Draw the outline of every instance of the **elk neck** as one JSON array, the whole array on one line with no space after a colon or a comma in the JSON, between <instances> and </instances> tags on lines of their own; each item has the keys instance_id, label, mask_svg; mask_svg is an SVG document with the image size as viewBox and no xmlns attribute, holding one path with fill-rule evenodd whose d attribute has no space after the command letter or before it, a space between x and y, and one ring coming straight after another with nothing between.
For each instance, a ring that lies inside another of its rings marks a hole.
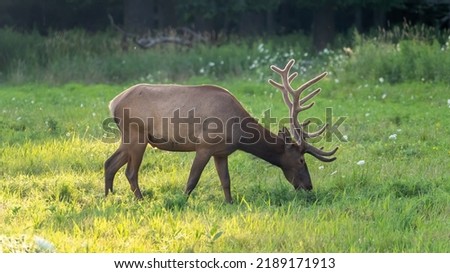
<instances>
[{"instance_id":1,"label":"elk neck","mask_svg":"<svg viewBox=\"0 0 450 273\"><path fill-rule=\"evenodd\" d=\"M264 160L276 166L281 167L281 157L284 151L284 143L283 139L274 134L269 130L265 128L252 119L252 120L241 124L242 128L244 132L242 136L241 140L238 145L238 149L251 154Z\"/></svg>"}]
</instances>

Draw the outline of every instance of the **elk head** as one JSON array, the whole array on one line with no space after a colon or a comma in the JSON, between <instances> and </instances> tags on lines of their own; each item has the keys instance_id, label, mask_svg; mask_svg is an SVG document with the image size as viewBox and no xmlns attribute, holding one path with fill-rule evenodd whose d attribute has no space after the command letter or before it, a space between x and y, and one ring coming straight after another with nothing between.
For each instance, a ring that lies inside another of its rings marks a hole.
<instances>
[{"instance_id":1,"label":"elk head","mask_svg":"<svg viewBox=\"0 0 450 273\"><path fill-rule=\"evenodd\" d=\"M290 71L295 62L292 58L283 69L273 65L269 68L281 76L281 83L276 82L269 78L269 83L281 91L283 96L284 101L289 110L290 118L290 133L285 127L278 135L285 139L285 152L282 161L282 170L287 180L293 185L295 189L300 189L311 190L312 186L311 179L304 156L305 152L324 162L330 162L336 159L336 157L328 157L335 154L337 147L331 151L327 152L313 146L306 141L307 139L319 136L325 131L328 125L326 124L316 132L308 132L305 130L310 121L299 123L298 116L299 113L312 107L314 102L307 104L305 103L318 94L322 90L318 88L301 98L302 93L312 85L319 81L327 75L326 71L303 84L299 88L295 89L291 86L292 81L298 76L297 72L290 74Z\"/></svg>"}]
</instances>

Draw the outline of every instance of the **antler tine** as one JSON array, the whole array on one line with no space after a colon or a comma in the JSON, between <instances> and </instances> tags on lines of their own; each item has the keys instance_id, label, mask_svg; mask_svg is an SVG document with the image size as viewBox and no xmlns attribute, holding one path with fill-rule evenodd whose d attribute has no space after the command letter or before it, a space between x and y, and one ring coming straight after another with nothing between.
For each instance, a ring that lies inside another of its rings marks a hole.
<instances>
[{"instance_id":1,"label":"antler tine","mask_svg":"<svg viewBox=\"0 0 450 273\"><path fill-rule=\"evenodd\" d=\"M328 124L325 124L324 126L315 132L303 132L303 135L305 139L308 138L312 138L316 137L320 135L328 128Z\"/></svg>"},{"instance_id":2,"label":"antler tine","mask_svg":"<svg viewBox=\"0 0 450 273\"><path fill-rule=\"evenodd\" d=\"M301 94L308 88L315 83L319 81L323 78L328 74L327 72L323 72L323 73L317 76L303 84L297 89L294 92L294 101L298 102L296 106L297 107L299 112L311 108L314 104L314 102L309 104L305 106L302 106L305 102L309 100L315 96L319 93L320 93L321 89L319 88L313 91L304 97L304 98L300 99Z\"/></svg>"},{"instance_id":3,"label":"antler tine","mask_svg":"<svg viewBox=\"0 0 450 273\"><path fill-rule=\"evenodd\" d=\"M304 104L304 103L312 98L321 92L321 88L318 88L316 89L301 99L300 99L299 103L300 105Z\"/></svg>"},{"instance_id":4,"label":"antler tine","mask_svg":"<svg viewBox=\"0 0 450 273\"><path fill-rule=\"evenodd\" d=\"M311 153L310 154L312 155L318 159L324 162L331 162L335 160L337 158L335 157L329 158L319 155ZM306 152L308 153L310 152Z\"/></svg>"},{"instance_id":5,"label":"antler tine","mask_svg":"<svg viewBox=\"0 0 450 273\"><path fill-rule=\"evenodd\" d=\"M302 111L309 109L314 105L314 102L305 105L306 102L318 94L322 90L319 88L308 94L304 97L300 99L302 92L312 85L320 80L328 74L325 72L308 81L295 90L291 85L294 79L298 76L297 72L290 74L291 69L295 63L295 59L291 59L285 66L284 68L280 68L274 65L269 66L272 70L281 76L281 83L276 82L269 78L269 83L282 92L284 100L289 109L291 121L290 123L291 131L295 140L299 145L303 143L305 138L313 137L317 133L318 136L320 134L326 129L324 128L315 133L308 134L304 132L305 122L300 126L298 119L298 114Z\"/></svg>"},{"instance_id":6,"label":"antler tine","mask_svg":"<svg viewBox=\"0 0 450 273\"><path fill-rule=\"evenodd\" d=\"M273 80L269 80L270 83L276 87L280 89L280 88L284 87L285 91L287 91L291 94L294 95L294 89L289 85L298 74L297 72L296 72L291 75L289 75L291 69L295 62L295 61L296 60L292 59L286 64L286 66L282 69L274 65L270 65L271 71L272 70L280 75L282 79L282 84L279 84L275 82ZM276 85L272 84L276 83Z\"/></svg>"},{"instance_id":7,"label":"antler tine","mask_svg":"<svg viewBox=\"0 0 450 273\"><path fill-rule=\"evenodd\" d=\"M292 59L285 65L286 66L282 69L274 65L269 66L272 70L281 76L281 83L276 82L269 78L269 83L281 91L283 95L283 99L288 107L291 117L290 128L291 126L291 132L296 142L300 144L302 141L302 136L298 129L300 126L297 119L298 112L298 105L299 101L297 92L292 88L291 83L298 75L297 71L289 75L291 69L296 60Z\"/></svg>"},{"instance_id":8,"label":"antler tine","mask_svg":"<svg viewBox=\"0 0 450 273\"><path fill-rule=\"evenodd\" d=\"M294 65L295 61L296 60L292 59L286 64L285 68L281 69L274 65L271 65L270 68L275 72L280 73L289 72L292 66Z\"/></svg>"},{"instance_id":9,"label":"antler tine","mask_svg":"<svg viewBox=\"0 0 450 273\"><path fill-rule=\"evenodd\" d=\"M292 94L295 92L294 91L290 85L289 85L292 81L298 74L296 72L289 76L288 75L290 71L290 70L295 62L292 58L286 65L283 69L280 68L274 65L270 65L271 71L272 70L280 75L282 79L282 83L281 84L271 79L268 80L270 84L281 91L283 95L283 98L287 106L291 109L293 105L293 100L292 102L288 94Z\"/></svg>"},{"instance_id":10,"label":"antler tine","mask_svg":"<svg viewBox=\"0 0 450 273\"><path fill-rule=\"evenodd\" d=\"M289 108L290 110L292 107L292 102L290 100L288 92L284 89L284 86L276 82L271 79L269 79L268 82L276 88L280 90L282 92L284 101Z\"/></svg>"},{"instance_id":11,"label":"antler tine","mask_svg":"<svg viewBox=\"0 0 450 273\"><path fill-rule=\"evenodd\" d=\"M292 73L288 78L288 80L289 84L293 82L292 81L298 76L298 73L296 72Z\"/></svg>"},{"instance_id":12,"label":"antler tine","mask_svg":"<svg viewBox=\"0 0 450 273\"><path fill-rule=\"evenodd\" d=\"M295 62L292 58L283 69L282 69L274 65L269 66L272 70L281 76L281 83L276 82L269 78L269 83L278 89L282 92L284 101L289 108L291 123L290 121L291 132L298 145L304 146L304 152L312 155L318 159L325 162L330 162L336 159L336 157L331 157L338 149L337 147L331 151L324 151L313 146L305 141L306 139L316 137L320 135L328 128L328 123L315 132L308 133L305 129L310 123L309 119L300 124L297 117L300 112L310 108L314 105L314 101L306 105L304 104L322 91L319 87L300 99L301 94L312 85L319 81L327 75L327 72L323 72L300 86L300 87L294 90L291 85L292 82L298 75L297 71L289 75L291 69Z\"/></svg>"},{"instance_id":13,"label":"antler tine","mask_svg":"<svg viewBox=\"0 0 450 273\"><path fill-rule=\"evenodd\" d=\"M323 78L328 74L327 72L323 72L312 79L303 84L296 90L294 91L299 91L301 92L308 88L312 85L319 81Z\"/></svg>"},{"instance_id":14,"label":"antler tine","mask_svg":"<svg viewBox=\"0 0 450 273\"><path fill-rule=\"evenodd\" d=\"M338 149L338 147L337 147L331 151L327 152L317 148L309 144L307 144L305 152L310 154L312 155L318 159L324 162L330 162L335 160L337 158L335 157L329 158L326 156L331 156L335 154L335 153Z\"/></svg>"}]
</instances>

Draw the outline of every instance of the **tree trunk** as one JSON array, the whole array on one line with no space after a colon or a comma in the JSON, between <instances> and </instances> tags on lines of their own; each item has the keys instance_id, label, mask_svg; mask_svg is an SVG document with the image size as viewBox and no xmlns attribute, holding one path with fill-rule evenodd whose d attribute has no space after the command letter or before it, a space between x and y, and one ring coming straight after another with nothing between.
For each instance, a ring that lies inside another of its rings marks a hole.
<instances>
[{"instance_id":1,"label":"tree trunk","mask_svg":"<svg viewBox=\"0 0 450 273\"><path fill-rule=\"evenodd\" d=\"M158 26L159 28L163 28L172 27L172 28L177 27L176 5L176 0L159 0L158 2L160 7L158 16L159 20L159 24Z\"/></svg>"},{"instance_id":2,"label":"tree trunk","mask_svg":"<svg viewBox=\"0 0 450 273\"><path fill-rule=\"evenodd\" d=\"M320 51L327 47L329 43L333 41L335 34L334 8L332 5L331 5L326 5L319 7L314 11L313 18L312 27L313 43L316 50Z\"/></svg>"},{"instance_id":3,"label":"tree trunk","mask_svg":"<svg viewBox=\"0 0 450 273\"><path fill-rule=\"evenodd\" d=\"M266 12L266 29L268 34L274 34L275 32L275 25L276 25L274 17L274 11L270 10L269 10L267 11Z\"/></svg>"},{"instance_id":4,"label":"tree trunk","mask_svg":"<svg viewBox=\"0 0 450 273\"><path fill-rule=\"evenodd\" d=\"M129 32L134 32L141 33L146 31L154 26L157 22L155 14L156 8L155 1L141 0L124 0L124 20L125 30Z\"/></svg>"},{"instance_id":5,"label":"tree trunk","mask_svg":"<svg viewBox=\"0 0 450 273\"><path fill-rule=\"evenodd\" d=\"M373 13L374 15L374 26L383 28L386 27L386 12L384 9L380 8L378 9L374 9Z\"/></svg>"},{"instance_id":6,"label":"tree trunk","mask_svg":"<svg viewBox=\"0 0 450 273\"><path fill-rule=\"evenodd\" d=\"M360 33L363 31L363 12L361 7L355 7L355 22L354 20L356 30Z\"/></svg>"},{"instance_id":7,"label":"tree trunk","mask_svg":"<svg viewBox=\"0 0 450 273\"><path fill-rule=\"evenodd\" d=\"M245 11L242 15L239 21L239 33L244 36L249 35L257 35L262 33L265 23L265 19L266 19L265 15L260 12L252 11Z\"/></svg>"}]
</instances>

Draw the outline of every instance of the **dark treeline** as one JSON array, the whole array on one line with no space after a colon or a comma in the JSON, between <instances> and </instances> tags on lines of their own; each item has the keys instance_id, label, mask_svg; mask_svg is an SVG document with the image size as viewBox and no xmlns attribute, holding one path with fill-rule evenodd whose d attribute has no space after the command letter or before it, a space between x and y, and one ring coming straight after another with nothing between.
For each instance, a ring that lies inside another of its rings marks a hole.
<instances>
[{"instance_id":1,"label":"dark treeline","mask_svg":"<svg viewBox=\"0 0 450 273\"><path fill-rule=\"evenodd\" d=\"M335 34L345 32L355 27L359 32L365 32L376 27L385 27L406 21L413 24L420 23L439 28L448 28L450 24L450 0L314 0L193 0L188 1L178 0L1 0L0 5L0 27L7 26L20 30L36 30L45 35L48 30L62 30L76 28L81 28L91 31L102 31L110 26L109 15L128 32L139 33L170 28L187 27L197 31L216 33L245 35L286 34L300 31L312 35L316 48L322 48L334 38Z\"/></svg>"}]
</instances>

